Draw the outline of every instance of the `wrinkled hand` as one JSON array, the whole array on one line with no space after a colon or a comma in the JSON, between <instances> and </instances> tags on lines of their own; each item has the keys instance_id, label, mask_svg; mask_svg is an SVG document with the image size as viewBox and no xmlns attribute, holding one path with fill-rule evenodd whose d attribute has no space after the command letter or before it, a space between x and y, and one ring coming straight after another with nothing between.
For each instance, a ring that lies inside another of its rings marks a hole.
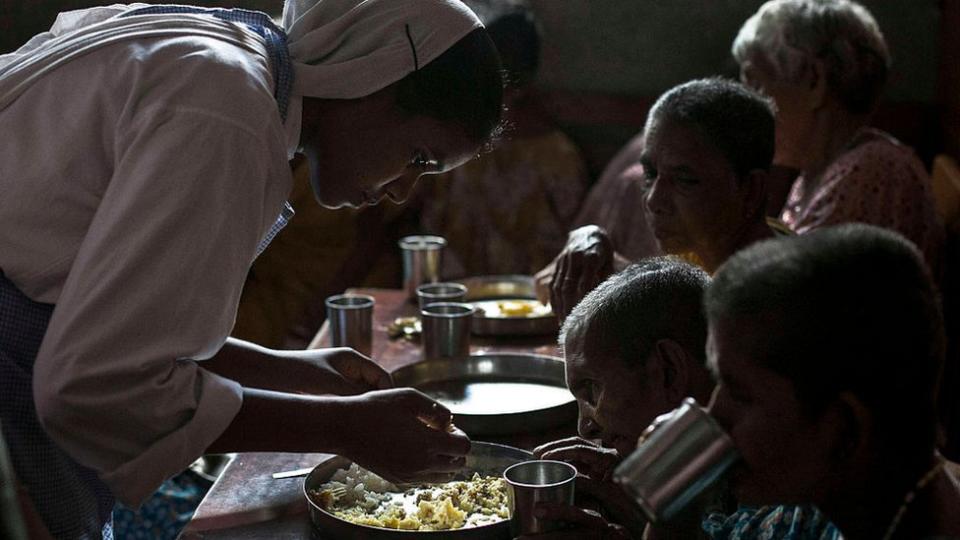
<instances>
[{"instance_id":1,"label":"wrinkled hand","mask_svg":"<svg viewBox=\"0 0 960 540\"><path fill-rule=\"evenodd\" d=\"M392 388L393 383L389 373L369 358L350 348L340 347L310 350L301 353L305 361L311 364L310 379L303 381L305 391L316 394L354 395L374 390Z\"/></svg>"},{"instance_id":2,"label":"wrinkled hand","mask_svg":"<svg viewBox=\"0 0 960 540\"><path fill-rule=\"evenodd\" d=\"M395 483L418 482L448 482L465 464L465 457L470 449L470 440L463 432L451 425L451 411L420 392L409 387L371 392L362 395L345 398L347 409L343 422L349 426L341 453L358 464Z\"/></svg>"},{"instance_id":3,"label":"wrinkled hand","mask_svg":"<svg viewBox=\"0 0 960 540\"><path fill-rule=\"evenodd\" d=\"M534 454L537 458L561 460L572 464L577 468L576 491L578 503L584 506L598 506L618 522L637 534L645 527L645 518L633 505L630 500L612 480L613 471L622 459L615 449L606 448L588 440L578 437L572 437L547 443L535 449Z\"/></svg>"},{"instance_id":4,"label":"wrinkled hand","mask_svg":"<svg viewBox=\"0 0 960 540\"><path fill-rule=\"evenodd\" d=\"M551 285L551 303L555 314L562 320L584 296L613 272L614 252L612 243L604 229L594 225L587 225L574 230L568 236L567 244L555 260L555 268Z\"/></svg>"},{"instance_id":5,"label":"wrinkled hand","mask_svg":"<svg viewBox=\"0 0 960 540\"><path fill-rule=\"evenodd\" d=\"M579 437L571 437L565 439L549 442L534 449L533 454L539 459L548 459L568 462L576 467L579 475L585 476L598 481L609 481L612 475L613 470L622 458L615 449L606 448L586 439Z\"/></svg>"},{"instance_id":6,"label":"wrinkled hand","mask_svg":"<svg viewBox=\"0 0 960 540\"><path fill-rule=\"evenodd\" d=\"M549 304L551 299L551 286L556 268L557 261L560 259L559 255L554 260L534 275L535 294L538 300L543 304Z\"/></svg>"},{"instance_id":7,"label":"wrinkled hand","mask_svg":"<svg viewBox=\"0 0 960 540\"><path fill-rule=\"evenodd\" d=\"M673 418L675 411L669 411L669 412L656 416L650 424L643 431L638 438L637 445L638 447L643 444L649 439L651 435L670 420Z\"/></svg>"},{"instance_id":8,"label":"wrinkled hand","mask_svg":"<svg viewBox=\"0 0 960 540\"><path fill-rule=\"evenodd\" d=\"M579 540L590 539L613 540L628 540L634 537L625 528L619 525L609 522L596 511L583 509L578 507L545 502L537 503L534 511L536 516L541 519L566 523L568 528L541 534L520 536L520 540Z\"/></svg>"}]
</instances>

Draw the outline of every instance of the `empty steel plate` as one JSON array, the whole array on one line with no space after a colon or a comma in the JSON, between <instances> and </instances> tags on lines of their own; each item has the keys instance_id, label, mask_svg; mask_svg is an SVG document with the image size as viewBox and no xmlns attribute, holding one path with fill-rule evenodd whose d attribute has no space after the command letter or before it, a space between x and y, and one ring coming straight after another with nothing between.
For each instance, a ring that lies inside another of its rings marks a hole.
<instances>
[{"instance_id":1,"label":"empty steel plate","mask_svg":"<svg viewBox=\"0 0 960 540\"><path fill-rule=\"evenodd\" d=\"M485 353L462 358L420 362L403 367L391 373L397 385L417 388L448 407L454 413L454 423L472 437L483 435L505 435L546 430L577 419L577 409L574 397L565 387L564 362L553 356L519 353Z\"/></svg>"}]
</instances>

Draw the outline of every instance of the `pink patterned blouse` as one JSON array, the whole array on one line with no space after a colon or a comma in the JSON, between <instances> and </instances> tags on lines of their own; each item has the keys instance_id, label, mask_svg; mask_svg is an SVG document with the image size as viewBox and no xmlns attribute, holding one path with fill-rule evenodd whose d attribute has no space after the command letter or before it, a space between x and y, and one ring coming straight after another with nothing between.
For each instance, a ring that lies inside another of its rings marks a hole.
<instances>
[{"instance_id":1,"label":"pink patterned blouse","mask_svg":"<svg viewBox=\"0 0 960 540\"><path fill-rule=\"evenodd\" d=\"M809 182L802 174L795 182L780 218L799 235L820 227L849 222L861 222L892 229L902 234L918 246L936 276L940 268L940 254L944 238L943 228L936 213L930 178L921 162L912 150L884 132L873 129L865 129L856 135L849 148L825 168L818 183Z\"/></svg>"}]
</instances>

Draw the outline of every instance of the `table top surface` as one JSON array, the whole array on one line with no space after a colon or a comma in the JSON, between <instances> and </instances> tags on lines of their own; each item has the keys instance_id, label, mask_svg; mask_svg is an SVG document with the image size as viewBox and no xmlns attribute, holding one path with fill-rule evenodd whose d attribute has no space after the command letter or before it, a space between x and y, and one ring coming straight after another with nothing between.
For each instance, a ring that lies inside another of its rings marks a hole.
<instances>
[{"instance_id":1,"label":"table top surface","mask_svg":"<svg viewBox=\"0 0 960 540\"><path fill-rule=\"evenodd\" d=\"M311 526L302 490L303 477L274 480L271 473L312 467L329 458L330 454L241 453L234 456L198 508L193 518L180 536L185 540L208 539L236 539L259 538L302 539L311 538ZM389 372L421 360L421 346L415 341L388 338L386 329L396 318L416 315L417 307L401 289L349 289L349 293L369 294L375 298L372 358ZM497 336L472 336L470 353L517 352L561 356L555 335L517 337ZM545 432L498 437L483 437L488 441L529 449L548 441L574 435L577 426L571 425ZM324 323L309 348L329 346L328 327Z\"/></svg>"}]
</instances>

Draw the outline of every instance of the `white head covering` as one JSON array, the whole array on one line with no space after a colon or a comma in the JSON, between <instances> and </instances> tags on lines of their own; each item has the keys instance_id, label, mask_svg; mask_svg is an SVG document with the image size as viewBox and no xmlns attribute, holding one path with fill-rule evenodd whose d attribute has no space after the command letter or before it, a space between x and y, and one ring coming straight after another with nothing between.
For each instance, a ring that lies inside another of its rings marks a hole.
<instances>
[{"instance_id":1,"label":"white head covering","mask_svg":"<svg viewBox=\"0 0 960 540\"><path fill-rule=\"evenodd\" d=\"M349 99L367 96L400 80L417 68L425 66L474 29L483 26L477 16L459 0L286 0L283 15L283 26L288 35L288 44L294 71L294 82L286 127L288 142L294 149L299 140L303 97Z\"/></svg>"},{"instance_id":2,"label":"white head covering","mask_svg":"<svg viewBox=\"0 0 960 540\"><path fill-rule=\"evenodd\" d=\"M303 97L350 99L369 95L401 79L419 67L425 66L474 29L483 26L475 14L458 0L288 0L284 5L283 21L294 71L294 83L285 126L290 157L299 143ZM51 30L36 36L15 52L0 56L0 111L44 73L71 59L119 39L181 34L209 35L250 47L257 37L240 35L230 23L196 15L158 15L124 18L114 16L146 4L118 5L62 13Z\"/></svg>"}]
</instances>

